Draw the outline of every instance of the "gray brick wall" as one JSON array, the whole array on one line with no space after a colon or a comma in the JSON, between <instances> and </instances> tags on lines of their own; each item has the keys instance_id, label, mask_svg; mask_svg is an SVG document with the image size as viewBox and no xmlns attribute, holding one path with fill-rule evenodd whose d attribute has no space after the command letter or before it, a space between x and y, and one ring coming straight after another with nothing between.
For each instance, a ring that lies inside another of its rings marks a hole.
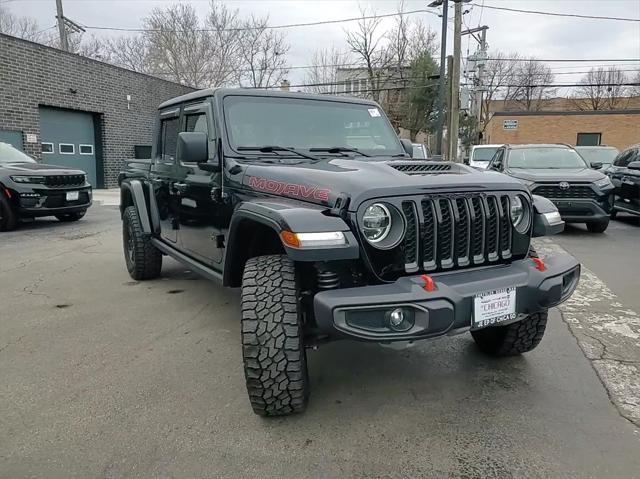
<instances>
[{"instance_id":1,"label":"gray brick wall","mask_svg":"<svg viewBox=\"0 0 640 479\"><path fill-rule=\"evenodd\" d=\"M191 88L127 70L52 48L0 34L0 129L22 130L25 152L40 161L41 155L38 106L46 106L91 112L100 124L103 138L96 138L96 143L101 143L105 187L115 186L117 175L122 166L124 159L133 158L135 145L151 144L153 123L158 105L167 99L193 91ZM26 143L26 134L37 134L37 143ZM132 97L128 108L127 95Z\"/></svg>"}]
</instances>

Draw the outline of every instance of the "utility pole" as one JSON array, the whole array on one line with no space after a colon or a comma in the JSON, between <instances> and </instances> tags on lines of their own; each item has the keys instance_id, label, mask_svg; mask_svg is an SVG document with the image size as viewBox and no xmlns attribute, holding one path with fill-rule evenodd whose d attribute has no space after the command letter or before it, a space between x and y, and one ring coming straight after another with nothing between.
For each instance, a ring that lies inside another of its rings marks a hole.
<instances>
[{"instance_id":1,"label":"utility pole","mask_svg":"<svg viewBox=\"0 0 640 479\"><path fill-rule=\"evenodd\" d=\"M438 111L436 131L437 138L435 148L435 154L440 155L443 153L442 149L443 135L446 88L446 56L447 34L448 8L448 0L436 0L427 6L434 7L442 5L443 9L442 14L440 65L438 99L437 105Z\"/></svg>"},{"instance_id":2,"label":"utility pole","mask_svg":"<svg viewBox=\"0 0 640 479\"><path fill-rule=\"evenodd\" d=\"M448 161L458 162L458 156L457 152L458 148L460 101L460 72L461 50L462 11L462 0L455 0L454 35L453 58L453 64L451 82L452 89L451 100L451 108L449 118L449 127L448 129L449 143Z\"/></svg>"},{"instance_id":3,"label":"utility pole","mask_svg":"<svg viewBox=\"0 0 640 479\"><path fill-rule=\"evenodd\" d=\"M65 51L69 51L69 47L63 13L62 0L56 0L57 16L56 14L58 28L59 32L60 42L61 49Z\"/></svg>"},{"instance_id":4,"label":"utility pole","mask_svg":"<svg viewBox=\"0 0 640 479\"><path fill-rule=\"evenodd\" d=\"M487 28L483 28L481 34L480 48L479 57L477 61L478 69L478 83L476 86L475 96L477 120L477 128L478 134L476 139L479 143L480 137L480 127L482 120L483 98L484 87L483 82L485 65L487 56L486 33Z\"/></svg>"}]
</instances>

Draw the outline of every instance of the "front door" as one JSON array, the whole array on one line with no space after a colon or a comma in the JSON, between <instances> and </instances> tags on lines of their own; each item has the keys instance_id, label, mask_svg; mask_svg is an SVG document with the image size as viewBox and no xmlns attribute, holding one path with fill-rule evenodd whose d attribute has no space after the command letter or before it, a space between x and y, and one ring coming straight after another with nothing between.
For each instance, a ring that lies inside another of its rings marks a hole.
<instances>
[{"instance_id":1,"label":"front door","mask_svg":"<svg viewBox=\"0 0 640 479\"><path fill-rule=\"evenodd\" d=\"M190 162L188 157L176 163L175 188L180 191L179 214L179 247L188 255L219 270L222 258L223 244L220 236L221 232L220 215L221 210L219 202L215 197L217 187L221 186L221 174L204 171L194 162ZM206 102L184 106L181 124L181 131L190 132L202 132L207 134L209 149L209 162L214 163L218 161L216 150L216 135L215 124L210 103Z\"/></svg>"}]
</instances>

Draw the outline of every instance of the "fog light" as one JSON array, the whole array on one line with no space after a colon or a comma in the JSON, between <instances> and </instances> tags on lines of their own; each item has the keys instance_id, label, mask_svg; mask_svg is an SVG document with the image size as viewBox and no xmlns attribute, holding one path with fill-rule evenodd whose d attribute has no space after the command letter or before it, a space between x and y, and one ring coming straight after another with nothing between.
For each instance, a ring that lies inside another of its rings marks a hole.
<instances>
[{"instance_id":1,"label":"fog light","mask_svg":"<svg viewBox=\"0 0 640 479\"><path fill-rule=\"evenodd\" d=\"M412 328L414 324L413 311L403 308L396 308L387 312L387 323L392 330L397 331L406 331Z\"/></svg>"}]
</instances>

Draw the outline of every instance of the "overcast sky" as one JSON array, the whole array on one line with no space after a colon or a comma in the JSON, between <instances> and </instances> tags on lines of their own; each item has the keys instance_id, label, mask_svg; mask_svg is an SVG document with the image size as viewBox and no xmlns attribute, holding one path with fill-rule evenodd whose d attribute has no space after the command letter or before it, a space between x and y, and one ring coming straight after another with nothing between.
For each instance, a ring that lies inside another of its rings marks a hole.
<instances>
[{"instance_id":1,"label":"overcast sky","mask_svg":"<svg viewBox=\"0 0 640 479\"><path fill-rule=\"evenodd\" d=\"M574 58L578 59L631 58L640 59L640 23L541 16L492 10L480 7L484 0L474 0L475 6L465 4L465 10L471 10L464 17L466 26L489 25L488 40L491 50L516 51L522 55L545 58ZM227 5L240 10L241 15L268 15L272 25L358 17L360 4L381 14L396 11L397 0L363 0L359 1L333 0L226 0ZM154 8L170 5L174 0L63 0L65 16L84 25L132 28L141 27L141 19ZM640 0L485 0L484 5L588 15L640 18ZM288 57L290 65L308 65L313 49L334 45L346 49L344 30L355 26L355 22L288 29L284 30L291 48ZM44 28L55 24L55 0L0 0L1 4L16 14L33 16ZM587 70L602 63L552 63L557 82L577 81L580 75L568 75L563 73ZM415 14L440 34L439 9L432 9L433 13ZM405 0L406 10L424 9L431 0ZM208 0L189 0L203 17L208 9ZM475 51L475 42L467 37L463 39L463 53ZM292 70L291 82L300 82L303 78L303 70ZM629 69L640 69L640 62L627 63L620 68ZM449 21L449 51L452 44L451 37L453 26ZM99 37L110 33L88 30ZM394 19L385 19L385 25L391 25Z\"/></svg>"}]
</instances>

